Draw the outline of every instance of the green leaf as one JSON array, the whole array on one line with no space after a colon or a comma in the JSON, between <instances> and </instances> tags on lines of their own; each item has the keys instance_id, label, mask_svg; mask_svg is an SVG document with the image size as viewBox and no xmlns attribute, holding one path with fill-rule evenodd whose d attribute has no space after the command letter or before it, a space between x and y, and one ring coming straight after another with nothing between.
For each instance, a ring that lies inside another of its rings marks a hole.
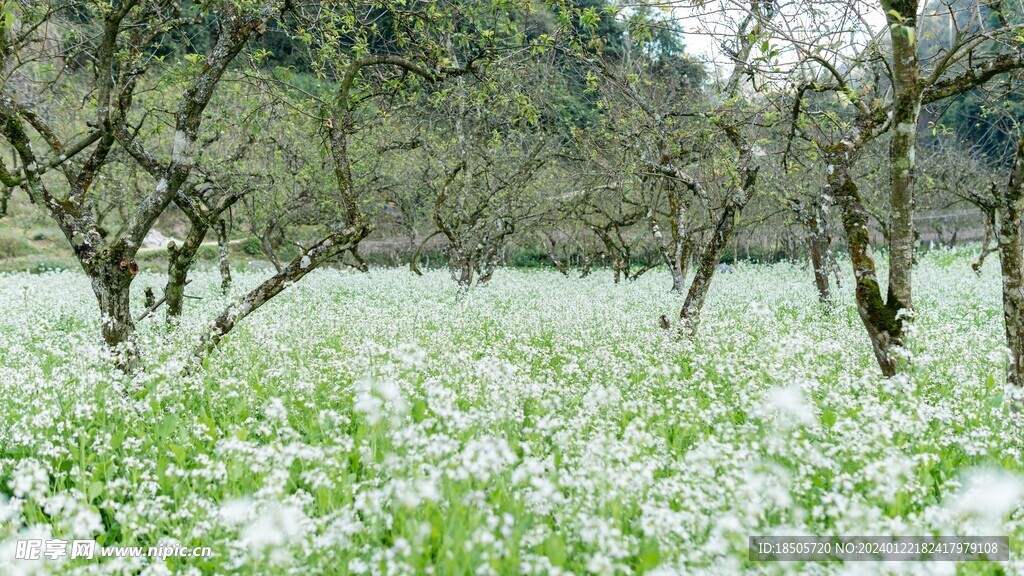
<instances>
[{"instance_id":1,"label":"green leaf","mask_svg":"<svg viewBox=\"0 0 1024 576\"><path fill-rule=\"evenodd\" d=\"M105 484L101 481L97 480L90 483L87 489L86 494L88 501L92 501L96 499L99 495L103 493L105 488Z\"/></svg>"},{"instance_id":2,"label":"green leaf","mask_svg":"<svg viewBox=\"0 0 1024 576\"><path fill-rule=\"evenodd\" d=\"M178 466L183 466L185 462L187 454L186 450L183 446L176 444L170 444L169 448L175 457L176 462Z\"/></svg>"},{"instance_id":3,"label":"green leaf","mask_svg":"<svg viewBox=\"0 0 1024 576\"><path fill-rule=\"evenodd\" d=\"M551 561L552 565L560 567L564 566L566 561L566 547L561 537L555 534L549 535L544 544L544 554Z\"/></svg>"},{"instance_id":4,"label":"green leaf","mask_svg":"<svg viewBox=\"0 0 1024 576\"><path fill-rule=\"evenodd\" d=\"M828 428L832 428L837 420L837 414L833 411L828 409L824 409L822 413L822 423Z\"/></svg>"}]
</instances>

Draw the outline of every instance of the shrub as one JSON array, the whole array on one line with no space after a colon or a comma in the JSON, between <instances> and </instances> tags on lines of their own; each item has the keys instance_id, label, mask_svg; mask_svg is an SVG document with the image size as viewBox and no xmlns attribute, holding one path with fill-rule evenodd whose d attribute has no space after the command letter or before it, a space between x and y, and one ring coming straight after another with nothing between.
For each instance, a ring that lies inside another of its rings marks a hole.
<instances>
[{"instance_id":1,"label":"shrub","mask_svg":"<svg viewBox=\"0 0 1024 576\"><path fill-rule=\"evenodd\" d=\"M34 253L35 249L30 243L22 234L11 231L0 231L0 258L15 258L24 256Z\"/></svg>"}]
</instances>

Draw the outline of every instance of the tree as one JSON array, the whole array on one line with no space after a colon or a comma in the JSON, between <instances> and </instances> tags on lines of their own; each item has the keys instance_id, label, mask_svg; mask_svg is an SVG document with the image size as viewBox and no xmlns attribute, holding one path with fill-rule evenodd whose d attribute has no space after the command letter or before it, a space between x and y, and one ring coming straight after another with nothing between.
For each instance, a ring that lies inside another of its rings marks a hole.
<instances>
[{"instance_id":1,"label":"tree","mask_svg":"<svg viewBox=\"0 0 1024 576\"><path fill-rule=\"evenodd\" d=\"M372 225L363 207L353 171L351 143L360 126L359 112L368 108L371 102L394 105L399 99L385 95L413 96L445 78L471 74L480 61L489 61L521 48L524 39L519 28L520 12L505 3L459 4L376 2L296 6L296 37L306 43L313 69L322 77L332 79L329 93L317 94L296 90L303 96L305 109L318 111L335 183L334 190L342 217L324 237L302 250L293 260L217 317L192 356L197 360L209 353L236 324L289 286L329 260L347 252L355 254L360 242L372 231ZM293 92L297 88L272 74L266 83L281 85Z\"/></svg>"},{"instance_id":2,"label":"tree","mask_svg":"<svg viewBox=\"0 0 1024 576\"><path fill-rule=\"evenodd\" d=\"M680 313L680 331L694 335L715 272L735 229L737 214L742 211L753 194L758 172L757 159L761 151L745 131L758 112L741 94L742 80L750 74L750 59L753 48L763 35L765 23L774 17L775 3L754 0L749 5L749 15L736 24L732 71L721 92L708 99L678 97L685 93L688 75L676 68L673 73L665 74L665 64L642 51L618 63L580 47L581 59L591 68L608 95L628 104L620 106L630 118L625 124L635 127L627 133L635 136L640 157L628 161L642 185L665 191L673 242L661 246L673 274L674 286L682 280L692 250L697 250L697 266ZM684 207L694 204L711 211L704 243L697 249L691 242L690 215L696 211ZM649 31L659 27L659 20L650 20L647 14L641 13L630 33L638 38L653 38ZM718 202L711 201L708 182L722 182ZM701 164L700 169L705 175L716 174L718 178L702 178L694 168ZM651 209L647 212L651 218L659 211ZM660 232L660 227L651 226L654 233Z\"/></svg>"},{"instance_id":3,"label":"tree","mask_svg":"<svg viewBox=\"0 0 1024 576\"><path fill-rule=\"evenodd\" d=\"M988 226L995 232L994 236L999 254L1002 283L1002 297L1005 333L1010 356L1007 366L1007 380L1011 385L1024 386L1024 243L1021 230L1024 207L1024 135L1018 141L1014 162L1007 183L1002 185L994 181L987 185L979 180L977 188L967 190L970 200L982 210L986 217Z\"/></svg>"},{"instance_id":4,"label":"tree","mask_svg":"<svg viewBox=\"0 0 1024 576\"><path fill-rule=\"evenodd\" d=\"M867 43L857 46L834 42L827 34L821 38L794 38L791 25L772 26L772 34L786 41L799 59L789 72L791 133L808 139L820 153L826 170L829 193L840 209L854 271L857 306L883 375L895 375L904 349L904 321L911 312L911 269L913 262L913 229L916 140L918 115L922 106L957 96L1024 65L1019 53L988 50L987 41L1008 37L1017 31L1012 25L995 30L965 30L948 50L922 59L916 53L918 31L917 2L885 3L891 45L887 51L881 36L862 29L861 5L817 3L802 14L816 14L831 21L848 22L854 33L862 33ZM890 246L890 285L884 298L879 284L868 231L870 217L852 169L870 142L891 131L888 165L891 183L888 234ZM805 100L808 94L833 93L832 101ZM886 96L891 85L894 89L892 99Z\"/></svg>"},{"instance_id":5,"label":"tree","mask_svg":"<svg viewBox=\"0 0 1024 576\"><path fill-rule=\"evenodd\" d=\"M19 187L57 223L91 281L102 317L102 335L123 369L135 367L139 355L130 308L130 287L138 268L134 256L158 216L175 199L193 171L204 112L225 72L253 34L260 32L281 7L277 2L236 4L230 1L207 3L146 3L130 0L112 3L89 3L80 9L87 17L76 36L88 39L94 70L85 103L80 105L79 92L67 89L68 76L54 70L69 54L64 42L46 42L51 26L66 25L60 18L72 5L57 1L8 4L9 15L0 26L0 67L6 80L0 98L0 133L19 154L19 169L0 168L0 182ZM187 53L178 67L150 82L173 82L183 87L172 122L171 151L162 158L138 136L141 127L149 117L133 108L136 88L158 73L152 56L167 31L207 18L214 18L219 26L217 38L205 53ZM115 238L102 234L89 192L95 178L108 162L115 144L122 146L153 178L156 183L134 208L121 232ZM69 136L60 124L76 117L89 126L83 135ZM51 102L58 113L52 117L38 109L39 102ZM42 141L49 151L48 157L37 153L34 145ZM66 182L43 177L55 168ZM69 161L81 154L86 159Z\"/></svg>"},{"instance_id":6,"label":"tree","mask_svg":"<svg viewBox=\"0 0 1024 576\"><path fill-rule=\"evenodd\" d=\"M526 87L499 82L496 78L512 78L511 69L504 73L491 73L488 81L468 85L460 79L455 82L447 98L435 100L435 131L425 137L423 182L433 193L432 221L449 243L445 249L451 274L461 291L476 283L486 283L493 274L501 252L514 235L537 220L546 209L542 191L537 185L557 150L556 142L536 120L533 95L526 92Z\"/></svg>"}]
</instances>

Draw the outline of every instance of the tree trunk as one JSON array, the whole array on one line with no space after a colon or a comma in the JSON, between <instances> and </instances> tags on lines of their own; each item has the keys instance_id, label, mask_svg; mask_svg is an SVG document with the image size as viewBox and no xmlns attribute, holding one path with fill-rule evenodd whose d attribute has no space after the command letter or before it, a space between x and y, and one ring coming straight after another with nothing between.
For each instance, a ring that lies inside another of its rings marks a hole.
<instances>
[{"instance_id":1,"label":"tree trunk","mask_svg":"<svg viewBox=\"0 0 1024 576\"><path fill-rule=\"evenodd\" d=\"M238 322L259 308L290 285L296 282L325 262L357 245L371 231L367 226L357 224L322 240L295 258L279 273L265 281L243 297L241 301L225 309L214 322L211 328L203 337L193 353L192 363L198 363L217 346L222 339L233 329Z\"/></svg>"},{"instance_id":2,"label":"tree trunk","mask_svg":"<svg viewBox=\"0 0 1024 576\"><path fill-rule=\"evenodd\" d=\"M223 218L217 220L216 227L218 242L218 246L219 266L221 278L221 290L224 295L228 295L230 291L230 286L232 281L229 256L229 241L227 224Z\"/></svg>"},{"instance_id":3,"label":"tree trunk","mask_svg":"<svg viewBox=\"0 0 1024 576\"><path fill-rule=\"evenodd\" d=\"M882 299L869 239L868 227L869 219L855 183L850 175L850 166L840 152L828 156L830 162L829 187L842 213L843 226L847 236L850 255L855 277L855 296L859 314L868 333L876 359L884 376L894 376L898 368L896 350L903 347L902 320L899 313L903 306L890 289L886 301Z\"/></svg>"},{"instance_id":4,"label":"tree trunk","mask_svg":"<svg viewBox=\"0 0 1024 576\"><path fill-rule=\"evenodd\" d=\"M1004 322L1007 345L1011 354L1007 367L1007 383L1018 386L1024 385L1024 261L1022 261L1021 215L1017 205L1009 204L999 208L1000 220L998 224Z\"/></svg>"},{"instance_id":5,"label":"tree trunk","mask_svg":"<svg viewBox=\"0 0 1024 576\"><path fill-rule=\"evenodd\" d=\"M104 341L114 357L116 366L126 373L133 372L138 366L140 355L136 338L136 332L130 309L130 284L138 269L134 261L112 261L98 262L86 270L91 278L91 283L101 314L101 330Z\"/></svg>"},{"instance_id":6,"label":"tree trunk","mask_svg":"<svg viewBox=\"0 0 1024 576\"><path fill-rule=\"evenodd\" d=\"M819 300L822 304L831 305L834 301L829 276L835 271L834 260L830 251L831 239L828 233L823 206L823 197L814 200L810 207L802 205L797 205L798 218L807 229L807 247L815 278L815 283L819 296Z\"/></svg>"},{"instance_id":7,"label":"tree trunk","mask_svg":"<svg viewBox=\"0 0 1024 576\"><path fill-rule=\"evenodd\" d=\"M284 265L278 257L272 241L273 228L268 228L261 237L261 250L275 268L278 274L282 273L284 270Z\"/></svg>"},{"instance_id":8,"label":"tree trunk","mask_svg":"<svg viewBox=\"0 0 1024 576\"><path fill-rule=\"evenodd\" d=\"M1024 199L1024 137L1018 143L1013 171L1004 197L999 199L995 213L1000 217L993 227L997 231L1002 275L1002 287L1004 318L1007 345L1011 353L1007 368L1007 382L1016 386L1024 386L1024 262L1022 252L1021 226L1022 222L1021 210Z\"/></svg>"},{"instance_id":9,"label":"tree trunk","mask_svg":"<svg viewBox=\"0 0 1024 576\"><path fill-rule=\"evenodd\" d=\"M184 290L188 272L191 268L197 253L208 230L208 225L201 221L194 221L184 242L180 248L171 244L168 248L168 278L165 291L168 321L173 322L182 315L184 296Z\"/></svg>"},{"instance_id":10,"label":"tree trunk","mask_svg":"<svg viewBox=\"0 0 1024 576\"><path fill-rule=\"evenodd\" d=\"M459 289L462 290L468 289L472 284L474 275L473 264L471 258L465 258L457 265L460 272L457 282Z\"/></svg>"},{"instance_id":11,"label":"tree trunk","mask_svg":"<svg viewBox=\"0 0 1024 576\"><path fill-rule=\"evenodd\" d=\"M919 115L922 104L922 86L917 50L919 38L917 24L918 0L881 0L887 15L893 51L893 81L894 87L893 128L890 146L890 268L889 291L909 312L912 305L912 272L915 238L913 225L916 145Z\"/></svg>"},{"instance_id":12,"label":"tree trunk","mask_svg":"<svg viewBox=\"0 0 1024 576\"><path fill-rule=\"evenodd\" d=\"M712 235L702 253L696 271L680 313L680 332L684 332L692 336L696 333L700 315L718 265L727 248L729 240L735 228L737 207L734 202L728 201L725 206Z\"/></svg>"},{"instance_id":13,"label":"tree trunk","mask_svg":"<svg viewBox=\"0 0 1024 576\"><path fill-rule=\"evenodd\" d=\"M427 237L422 241L416 249L411 258L409 264L410 271L422 277L422 273L419 268L418 263L425 246L432 238L442 233L439 229Z\"/></svg>"},{"instance_id":14,"label":"tree trunk","mask_svg":"<svg viewBox=\"0 0 1024 576\"><path fill-rule=\"evenodd\" d=\"M672 266L669 267L672 275L672 287L670 291L675 294L682 294L685 281L685 272L682 267L680 259L674 258Z\"/></svg>"},{"instance_id":15,"label":"tree trunk","mask_svg":"<svg viewBox=\"0 0 1024 576\"><path fill-rule=\"evenodd\" d=\"M358 251L358 247L353 247L349 252L352 256L356 263L354 266L357 270L363 273L369 273L369 267L365 260L359 255Z\"/></svg>"},{"instance_id":16,"label":"tree trunk","mask_svg":"<svg viewBox=\"0 0 1024 576\"><path fill-rule=\"evenodd\" d=\"M551 233L545 234L539 234L540 243L545 252L555 269L564 276L569 276L569 267L571 264L571 260L564 263L557 253L557 241Z\"/></svg>"},{"instance_id":17,"label":"tree trunk","mask_svg":"<svg viewBox=\"0 0 1024 576\"><path fill-rule=\"evenodd\" d=\"M971 268L976 274L980 275L986 258L989 254L998 249L998 237L995 248L991 246L993 224L987 216L984 221L984 230L980 254L977 260L971 264Z\"/></svg>"},{"instance_id":18,"label":"tree trunk","mask_svg":"<svg viewBox=\"0 0 1024 576\"><path fill-rule=\"evenodd\" d=\"M829 277L830 272L828 264L828 242L821 235L816 232L812 232L808 239L808 248L815 278L815 283L819 296L819 300L822 304L831 305L833 301L830 284Z\"/></svg>"}]
</instances>

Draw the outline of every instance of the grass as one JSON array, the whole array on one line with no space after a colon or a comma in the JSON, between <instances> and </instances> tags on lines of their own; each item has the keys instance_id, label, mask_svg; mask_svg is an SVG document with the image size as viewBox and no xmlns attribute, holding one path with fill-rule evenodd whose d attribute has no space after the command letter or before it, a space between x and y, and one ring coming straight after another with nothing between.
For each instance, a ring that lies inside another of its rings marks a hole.
<instances>
[{"instance_id":1,"label":"grass","mask_svg":"<svg viewBox=\"0 0 1024 576\"><path fill-rule=\"evenodd\" d=\"M811 272L794 265L746 266L717 278L697 339L683 342L660 333L656 319L681 305L663 271L617 287L605 271L580 281L551 272L500 270L492 284L458 299L447 273L432 272L419 279L402 270L317 271L240 325L200 374L180 377L181 364L209 321L226 303L215 272L197 273L185 320L172 330L157 316L138 327L148 367L132 380L111 373L98 342L98 320L85 277L69 272L0 275L0 395L0 566L13 566L14 539L37 535L145 546L171 541L213 548L214 557L32 563L55 573L159 571L246 574L493 574L760 573L872 571L985 574L1022 572L1022 416L1004 400L998 273L991 262L979 279L969 271L970 253L930 252L916 272L918 319L906 376L880 379L847 289L833 312L817 305ZM748 561L747 536L758 534L1008 534L1015 550L1009 563L840 565ZM233 298L260 280L259 272L240 273ZM135 287L161 286L162 276L143 272Z\"/></svg>"}]
</instances>

